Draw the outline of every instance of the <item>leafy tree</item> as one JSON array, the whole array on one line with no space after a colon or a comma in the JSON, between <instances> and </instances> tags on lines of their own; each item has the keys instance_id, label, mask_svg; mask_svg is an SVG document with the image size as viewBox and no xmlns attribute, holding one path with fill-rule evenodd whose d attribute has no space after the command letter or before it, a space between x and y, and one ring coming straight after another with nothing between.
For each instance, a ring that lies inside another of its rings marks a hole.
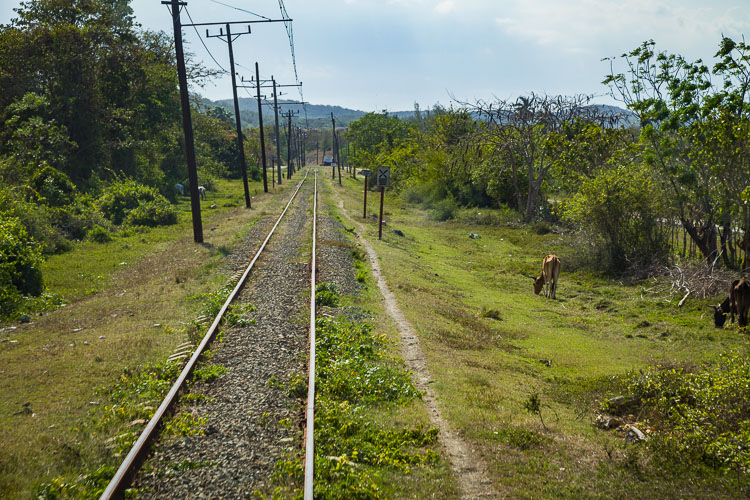
<instances>
[{"instance_id":1,"label":"leafy tree","mask_svg":"<svg viewBox=\"0 0 750 500\"><path fill-rule=\"evenodd\" d=\"M737 221L738 208L736 204L749 180L750 170L743 157L746 150L742 133L746 130L749 113L748 92L750 85L750 47L743 42L738 43L724 36L716 54L717 61L711 70L702 60L688 62L681 56L655 51L653 39L621 57L625 64L625 72L615 72L615 59L611 63L611 72L603 82L611 87L613 96L623 101L641 120L641 142L645 161L659 172L676 216L707 261L711 263L718 259L717 231L725 247L733 226L733 218L747 231L750 227L750 213L745 212L745 220ZM727 189L726 182L732 179L740 189ZM721 251L726 264L730 265L726 251ZM713 82L717 80L723 84L717 87Z\"/></svg>"}]
</instances>

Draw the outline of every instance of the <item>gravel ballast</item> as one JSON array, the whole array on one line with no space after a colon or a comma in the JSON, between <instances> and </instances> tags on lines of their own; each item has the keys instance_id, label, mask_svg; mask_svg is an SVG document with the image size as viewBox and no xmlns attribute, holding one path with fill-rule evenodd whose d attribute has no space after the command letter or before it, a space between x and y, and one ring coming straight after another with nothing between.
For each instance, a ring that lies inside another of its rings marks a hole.
<instances>
[{"instance_id":1,"label":"gravel ballast","mask_svg":"<svg viewBox=\"0 0 750 500\"><path fill-rule=\"evenodd\" d=\"M203 430L203 435L171 436L163 434L133 483L141 498L250 498L256 490L269 494L272 489L270 482L275 463L289 451L302 449L300 426L302 414L285 391L271 380L286 382L291 374L305 372L308 328L305 318L308 313L309 281L309 257L302 249L310 249L313 179L310 175L251 273L238 302L251 304L257 309L249 315L255 322L252 326L227 328L223 341L212 344L210 360L203 362L201 366L214 364L226 367L228 371L219 378L208 382L196 382L190 385L190 393L204 395L204 400L189 404L179 403L174 414L188 413L206 422L196 428ZM244 245L229 257L230 262L249 262L270 226L264 221L251 230ZM278 424L288 418L288 425Z\"/></svg>"}]
</instances>

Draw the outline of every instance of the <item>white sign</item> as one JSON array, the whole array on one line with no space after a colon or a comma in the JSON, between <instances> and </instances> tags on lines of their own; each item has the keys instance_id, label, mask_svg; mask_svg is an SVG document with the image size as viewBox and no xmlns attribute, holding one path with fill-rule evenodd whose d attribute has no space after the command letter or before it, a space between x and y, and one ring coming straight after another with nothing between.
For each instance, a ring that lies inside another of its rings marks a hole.
<instances>
[{"instance_id":1,"label":"white sign","mask_svg":"<svg viewBox=\"0 0 750 500\"><path fill-rule=\"evenodd\" d=\"M390 184L390 167L378 167L376 178L376 187L388 187Z\"/></svg>"}]
</instances>

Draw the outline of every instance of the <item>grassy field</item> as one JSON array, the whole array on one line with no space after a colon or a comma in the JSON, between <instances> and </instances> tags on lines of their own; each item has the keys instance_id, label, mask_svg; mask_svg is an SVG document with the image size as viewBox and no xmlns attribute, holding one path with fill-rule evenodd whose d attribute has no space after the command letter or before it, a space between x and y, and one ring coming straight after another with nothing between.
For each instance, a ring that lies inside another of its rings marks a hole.
<instances>
[{"instance_id":1,"label":"grassy field","mask_svg":"<svg viewBox=\"0 0 750 500\"><path fill-rule=\"evenodd\" d=\"M678 464L657 464L641 446L625 445L624 432L599 430L592 425L603 398L617 395L614 377L659 364L695 364L716 359L721 352L734 348L747 352L747 338L733 329L716 330L703 302L688 300L683 308L644 291L643 283L624 283L566 264L578 260L568 237L553 233L540 235L521 225L483 225L467 222L486 220L491 211L482 209L449 222L433 222L426 212L387 195L383 241L377 241L377 220L368 217L366 237L374 244L387 280L423 343L443 414L486 463L498 494L515 498L633 498L736 497L747 492L737 488L743 477L725 477L711 471L686 468ZM543 256L555 252L563 261L557 301L534 295L529 274L539 274ZM362 220L362 180L345 179L344 186L333 185L349 216ZM369 193L367 214L376 214L379 194ZM643 427L636 414L628 420ZM526 410L535 403L539 412ZM481 238L468 238L473 231Z\"/></svg>"},{"instance_id":2,"label":"grassy field","mask_svg":"<svg viewBox=\"0 0 750 500\"><path fill-rule=\"evenodd\" d=\"M337 219L345 227L346 246L342 247L356 255L351 276L363 285L358 294L341 295L339 306L344 309L352 308L367 311L369 317L365 322L373 326L372 335L377 336L383 335L387 339L383 363L404 369L399 342L399 335L395 322L386 312L382 299L364 251L359 244L346 217L338 207L336 198L332 196L335 189L328 181L326 188L321 190L320 201L321 213ZM445 454L437 445L435 450L443 457L435 463L413 466L408 473L389 466L376 467L360 464L354 469L358 473L372 474L382 478L381 498L458 498L459 492L450 464L445 460ZM402 405L376 405L365 410L366 419L380 429L399 431L399 430L421 428L428 429L432 426L425 406L419 398ZM329 168L321 168L319 172L319 182L325 180ZM322 240L319 245L341 244ZM387 448L387 443L379 443L384 452Z\"/></svg>"},{"instance_id":3,"label":"grassy field","mask_svg":"<svg viewBox=\"0 0 750 500\"><path fill-rule=\"evenodd\" d=\"M92 423L92 414L107 404L106 391L125 374L139 373L146 366L165 359L177 345L188 340L188 323L196 317L202 305L191 296L216 290L227 280L223 257L239 244L242 235L267 211L275 213L287 197L285 193L292 184L285 182L281 195L262 194L262 185L251 183L251 192L256 194L252 210L245 210L241 182L219 182L202 203L204 244L193 244L189 199L183 198L178 205L179 221L177 225L116 237L108 243L81 242L70 252L50 257L43 269L46 284L65 306L33 317L31 323L23 325L2 325L0 354L0 498L35 498L39 484L57 477L72 478L118 460L112 453L112 435L102 435Z\"/></svg>"}]
</instances>

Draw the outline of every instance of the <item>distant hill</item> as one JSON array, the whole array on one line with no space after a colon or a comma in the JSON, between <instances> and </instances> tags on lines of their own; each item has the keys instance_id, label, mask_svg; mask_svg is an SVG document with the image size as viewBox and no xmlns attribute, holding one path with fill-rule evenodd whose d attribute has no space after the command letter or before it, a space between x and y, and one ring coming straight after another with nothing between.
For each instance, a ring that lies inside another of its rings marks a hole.
<instances>
[{"instance_id":1,"label":"distant hill","mask_svg":"<svg viewBox=\"0 0 750 500\"><path fill-rule=\"evenodd\" d=\"M306 104L308 125L314 128L331 126L331 113L333 113L336 120L336 125L343 127L367 114L369 112L332 105ZM238 99L243 127L257 127L259 123L258 116L257 100L249 97L241 97ZM597 104L592 106L598 108L603 112L621 116L621 125L630 126L638 123L637 119L633 113L624 109L609 105ZM302 105L293 104L291 100L279 100L280 113L291 109L300 112L292 119L296 125L305 125L305 117ZM225 99L213 101L201 97L200 102L205 106L213 108L221 108L227 110L232 118L234 117L233 99ZM274 126L273 101L263 100L263 112L264 126ZM389 112L389 114L404 119L414 117L414 110Z\"/></svg>"},{"instance_id":2,"label":"distant hill","mask_svg":"<svg viewBox=\"0 0 750 500\"><path fill-rule=\"evenodd\" d=\"M331 125L331 113L335 114L336 126L347 126L350 122L356 121L368 112L332 105L306 104L307 120L310 127L323 127ZM258 115L257 100L249 97L240 97L238 100L243 126L257 127L259 122ZM296 124L305 124L305 114L302 106L291 104L295 101L285 100L279 100L280 113L290 110L300 111L293 119ZM234 115L233 99L226 99L215 101L201 99L202 104L212 107L219 107L225 109ZM265 126L270 126L274 124L273 101L263 100L263 117ZM399 115L404 114L413 115L413 111L393 113Z\"/></svg>"}]
</instances>

